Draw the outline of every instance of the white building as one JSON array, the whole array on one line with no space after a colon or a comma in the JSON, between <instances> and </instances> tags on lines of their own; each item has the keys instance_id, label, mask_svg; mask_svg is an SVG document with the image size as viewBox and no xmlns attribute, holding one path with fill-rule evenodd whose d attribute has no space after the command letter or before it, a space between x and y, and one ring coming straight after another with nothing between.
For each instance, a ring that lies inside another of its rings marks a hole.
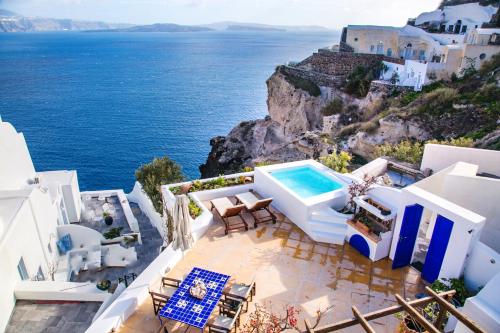
<instances>
[{"instance_id":1,"label":"white building","mask_svg":"<svg viewBox=\"0 0 500 333\"><path fill-rule=\"evenodd\" d=\"M83 210L76 171L60 171L36 172L23 135L17 132L10 123L4 122L0 120L0 273L2 284L0 291L0 331L3 331L8 323L17 298L65 301L104 301L110 294L98 290L93 284L70 282L72 274L78 274L80 270L93 265L100 267L101 263L106 266L123 267L137 260L137 255L133 247L125 248L115 243L120 239L105 240L102 234L91 228L70 224L79 221ZM118 195L133 229L140 239L139 230L123 192L118 191ZM61 253L58 242L62 237L67 235L71 238L72 248L65 253Z\"/></svg>"},{"instance_id":2,"label":"white building","mask_svg":"<svg viewBox=\"0 0 500 333\"><path fill-rule=\"evenodd\" d=\"M420 91L427 82L427 71L428 63L411 60L405 60L405 64L402 65L395 63L385 61L383 62L387 69L381 74L381 80L400 86L407 87L412 87L416 91Z\"/></svg>"},{"instance_id":3,"label":"white building","mask_svg":"<svg viewBox=\"0 0 500 333\"><path fill-rule=\"evenodd\" d=\"M465 34L476 28L480 28L482 24L491 20L492 16L496 13L498 8L491 6L482 6L478 3L469 3L452 6L444 6L443 9L438 9L434 11L422 13L415 20L415 25L432 31L451 34Z\"/></svg>"}]
</instances>

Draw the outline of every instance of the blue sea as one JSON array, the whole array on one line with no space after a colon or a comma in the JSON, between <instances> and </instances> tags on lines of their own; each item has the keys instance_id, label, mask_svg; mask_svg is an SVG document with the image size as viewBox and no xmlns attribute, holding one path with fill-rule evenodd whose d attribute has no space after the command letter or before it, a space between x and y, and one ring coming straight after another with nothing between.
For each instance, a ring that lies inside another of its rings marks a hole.
<instances>
[{"instance_id":1,"label":"blue sea","mask_svg":"<svg viewBox=\"0 0 500 333\"><path fill-rule=\"evenodd\" d=\"M187 177L193 179L199 177L199 165L204 163L210 150L209 139L218 135L225 135L240 121L265 117L267 92L265 81L277 65L303 59L319 48L337 43L339 37L337 33L233 32L203 32L199 33L60 33L0 34L0 116L24 133L37 171L68 169L78 170L80 189L89 190L120 188L130 191L134 182L134 172L141 164L149 162L155 157L167 155L179 163Z\"/></svg>"}]
</instances>

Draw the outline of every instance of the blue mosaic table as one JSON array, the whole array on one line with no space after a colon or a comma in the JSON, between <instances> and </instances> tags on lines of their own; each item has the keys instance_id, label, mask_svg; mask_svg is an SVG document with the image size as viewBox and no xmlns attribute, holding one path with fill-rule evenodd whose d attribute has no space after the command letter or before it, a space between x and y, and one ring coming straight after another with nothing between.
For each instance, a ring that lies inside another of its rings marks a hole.
<instances>
[{"instance_id":1,"label":"blue mosaic table","mask_svg":"<svg viewBox=\"0 0 500 333\"><path fill-rule=\"evenodd\" d=\"M188 275L181 284L178 289L169 300L159 313L159 317L178 321L197 328L203 329L222 295L222 291L229 280L230 276L210 271L195 267ZM190 295L189 289L197 279L203 280L207 288L207 295L201 300Z\"/></svg>"}]
</instances>

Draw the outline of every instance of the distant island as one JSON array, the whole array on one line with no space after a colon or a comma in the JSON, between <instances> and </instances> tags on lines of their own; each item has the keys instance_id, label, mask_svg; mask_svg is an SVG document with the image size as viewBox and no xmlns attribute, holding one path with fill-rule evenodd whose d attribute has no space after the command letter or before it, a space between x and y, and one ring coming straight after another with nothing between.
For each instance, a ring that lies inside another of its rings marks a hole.
<instances>
[{"instance_id":1,"label":"distant island","mask_svg":"<svg viewBox=\"0 0 500 333\"><path fill-rule=\"evenodd\" d=\"M80 21L68 19L59 19L35 17L26 17L10 11L0 9L0 32L38 32L61 31L76 31L99 30L105 30L125 28L132 26L131 24L113 23L108 23L97 21Z\"/></svg>"},{"instance_id":2,"label":"distant island","mask_svg":"<svg viewBox=\"0 0 500 333\"><path fill-rule=\"evenodd\" d=\"M254 23L244 23L228 21L201 25L182 25L170 23L158 23L147 25L137 25L125 23L109 23L98 21L84 21L68 19L61 19L34 17L28 17L6 10L0 9L0 32L38 32L61 31L109 32L193 32L216 31L245 31L268 32L325 32L330 30L320 26L279 26Z\"/></svg>"},{"instance_id":3,"label":"distant island","mask_svg":"<svg viewBox=\"0 0 500 333\"><path fill-rule=\"evenodd\" d=\"M229 31L256 31L275 32L286 32L286 30L284 29L272 27L257 27L242 25L230 25L224 30Z\"/></svg>"},{"instance_id":4,"label":"distant island","mask_svg":"<svg viewBox=\"0 0 500 333\"><path fill-rule=\"evenodd\" d=\"M167 23L163 24L157 23L158 24L146 25L141 25L129 27L128 28L96 30L89 32L196 32L211 31L214 30L206 27L198 26L193 26L173 24Z\"/></svg>"}]
</instances>

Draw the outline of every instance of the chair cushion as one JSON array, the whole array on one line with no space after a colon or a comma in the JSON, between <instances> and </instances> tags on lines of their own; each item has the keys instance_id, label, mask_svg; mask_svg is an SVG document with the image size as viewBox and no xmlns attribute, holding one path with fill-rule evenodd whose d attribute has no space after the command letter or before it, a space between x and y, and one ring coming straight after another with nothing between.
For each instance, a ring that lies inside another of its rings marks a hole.
<instances>
[{"instance_id":1,"label":"chair cushion","mask_svg":"<svg viewBox=\"0 0 500 333\"><path fill-rule=\"evenodd\" d=\"M229 330L233 327L235 318L233 318L223 315L219 315L214 319L213 324L213 325L225 328Z\"/></svg>"},{"instance_id":2,"label":"chair cushion","mask_svg":"<svg viewBox=\"0 0 500 333\"><path fill-rule=\"evenodd\" d=\"M233 295L241 297L245 299L248 295L250 291L250 287L249 285L241 284L233 284L230 289L229 293Z\"/></svg>"},{"instance_id":3,"label":"chair cushion","mask_svg":"<svg viewBox=\"0 0 500 333\"><path fill-rule=\"evenodd\" d=\"M228 209L234 207L233 203L226 197L222 197L224 198L219 198L211 200L211 202L220 215L224 216L227 210Z\"/></svg>"},{"instance_id":4,"label":"chair cushion","mask_svg":"<svg viewBox=\"0 0 500 333\"><path fill-rule=\"evenodd\" d=\"M244 192L246 193L243 193L236 195L236 197L239 201L245 205L247 209L252 208L259 200L253 193L249 192Z\"/></svg>"},{"instance_id":5,"label":"chair cushion","mask_svg":"<svg viewBox=\"0 0 500 333\"><path fill-rule=\"evenodd\" d=\"M63 236L56 242L59 252L63 255L65 254L73 248L73 246L70 234L66 234Z\"/></svg>"}]
</instances>

